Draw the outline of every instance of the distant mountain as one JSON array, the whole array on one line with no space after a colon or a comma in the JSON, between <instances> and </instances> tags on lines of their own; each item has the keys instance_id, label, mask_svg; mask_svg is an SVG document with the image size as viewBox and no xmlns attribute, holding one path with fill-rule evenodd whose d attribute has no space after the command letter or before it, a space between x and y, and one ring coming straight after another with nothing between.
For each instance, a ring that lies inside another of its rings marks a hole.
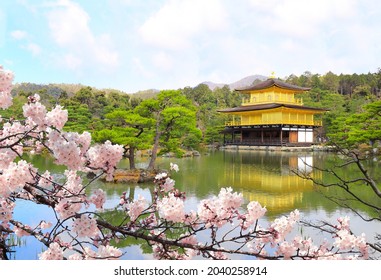
<instances>
[{"instance_id":1,"label":"distant mountain","mask_svg":"<svg viewBox=\"0 0 381 280\"><path fill-rule=\"evenodd\" d=\"M67 93L69 97L78 92L81 88L88 87L88 86L80 84L67 84L63 83L47 84L38 84L25 82L23 83L19 83L14 85L12 92L13 95L17 95L21 92L30 93L34 93L43 92L56 98L60 96L63 91ZM229 84L219 83L215 83L210 81L206 81L201 83L206 85L212 90L217 88L221 88L226 85L232 90L247 87L262 81L266 80L268 77L261 75L251 75ZM96 91L102 91L106 93L115 92L121 94L127 94L132 96L136 98L145 99L152 98L156 97L160 90L155 89L151 89L143 90L133 93L127 93L120 90L110 88L106 89L98 89L94 87L90 87Z\"/></svg>"},{"instance_id":2,"label":"distant mountain","mask_svg":"<svg viewBox=\"0 0 381 280\"><path fill-rule=\"evenodd\" d=\"M47 85L30 83L22 83L18 84L14 84L12 91L12 95L17 95L22 92L30 94L34 93L38 93L45 92L45 93L54 97L59 97L65 90L60 87L56 85L51 84Z\"/></svg>"},{"instance_id":3,"label":"distant mountain","mask_svg":"<svg viewBox=\"0 0 381 280\"><path fill-rule=\"evenodd\" d=\"M49 95L56 97L60 96L61 93L66 92L69 96L73 95L81 89L86 87L90 87L95 91L102 91L106 93L115 92L121 94L127 94L127 93L117 89L111 89L104 88L106 89L100 89L80 84L59 83L51 84L38 84L26 82L22 83L18 83L13 86L12 93L13 95L17 95L21 92L30 93L38 93L44 92Z\"/></svg>"},{"instance_id":4,"label":"distant mountain","mask_svg":"<svg viewBox=\"0 0 381 280\"><path fill-rule=\"evenodd\" d=\"M210 81L203 82L202 84L204 84L208 86L211 90L213 90L219 87L220 88L221 88L226 85L232 90L243 88L250 86L258 82L266 80L268 77L261 75L251 75L232 83L228 84L219 83L215 83Z\"/></svg>"},{"instance_id":5,"label":"distant mountain","mask_svg":"<svg viewBox=\"0 0 381 280\"><path fill-rule=\"evenodd\" d=\"M156 97L160 91L156 89L147 89L149 90L145 90L139 91L137 92L132 94L133 97L142 99L142 100Z\"/></svg>"},{"instance_id":6,"label":"distant mountain","mask_svg":"<svg viewBox=\"0 0 381 280\"><path fill-rule=\"evenodd\" d=\"M213 90L217 88L221 88L228 84L209 82L211 81L205 81L207 82L203 82L200 84L204 84L208 86L210 90Z\"/></svg>"}]
</instances>

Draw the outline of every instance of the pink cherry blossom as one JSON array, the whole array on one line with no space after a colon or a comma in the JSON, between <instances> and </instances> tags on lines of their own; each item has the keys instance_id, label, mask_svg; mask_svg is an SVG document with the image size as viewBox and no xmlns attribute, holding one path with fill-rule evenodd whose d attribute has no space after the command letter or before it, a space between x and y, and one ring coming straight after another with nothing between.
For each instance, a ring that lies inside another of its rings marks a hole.
<instances>
[{"instance_id":1,"label":"pink cherry blossom","mask_svg":"<svg viewBox=\"0 0 381 280\"><path fill-rule=\"evenodd\" d=\"M343 216L345 217L340 217L336 220L340 223L339 224L338 228L341 229L349 230L350 222L350 218L347 216Z\"/></svg>"},{"instance_id":2,"label":"pink cherry blossom","mask_svg":"<svg viewBox=\"0 0 381 280\"><path fill-rule=\"evenodd\" d=\"M3 70L5 69L0 65L0 108L5 109L12 105L12 100L11 92L12 88L12 82L14 78L14 76L12 72L7 70Z\"/></svg>"},{"instance_id":3,"label":"pink cherry blossom","mask_svg":"<svg viewBox=\"0 0 381 280\"><path fill-rule=\"evenodd\" d=\"M171 162L170 165L170 170L173 170L177 172L179 171L179 166L178 165Z\"/></svg>"},{"instance_id":4,"label":"pink cherry blossom","mask_svg":"<svg viewBox=\"0 0 381 280\"><path fill-rule=\"evenodd\" d=\"M196 250L189 249L185 249L185 253L182 253L177 250L169 250L159 243L154 243L152 244L153 254L154 258L159 259L166 259L173 260L171 259L182 260L186 260L190 259L197 254Z\"/></svg>"},{"instance_id":5,"label":"pink cherry blossom","mask_svg":"<svg viewBox=\"0 0 381 280\"><path fill-rule=\"evenodd\" d=\"M286 259L290 259L291 256L295 253L296 249L296 248L293 244L286 241L284 241L279 244L277 254L282 255L284 255L285 260Z\"/></svg>"},{"instance_id":6,"label":"pink cherry blossom","mask_svg":"<svg viewBox=\"0 0 381 280\"><path fill-rule=\"evenodd\" d=\"M52 223L51 222L41 221L40 226L41 229L46 229L51 227L52 225Z\"/></svg>"},{"instance_id":7,"label":"pink cherry blossom","mask_svg":"<svg viewBox=\"0 0 381 280\"><path fill-rule=\"evenodd\" d=\"M59 105L55 105L57 106L52 110L46 114L46 119L45 121L47 125L52 126L60 130L63 128L68 119L68 114L67 110L63 110L63 107Z\"/></svg>"},{"instance_id":8,"label":"pink cherry blossom","mask_svg":"<svg viewBox=\"0 0 381 280\"><path fill-rule=\"evenodd\" d=\"M64 175L65 175L67 179L63 187L64 187L63 190L67 192L70 195L83 195L84 193L84 188L82 184L82 178L78 175L76 170L65 170Z\"/></svg>"},{"instance_id":9,"label":"pink cherry blossom","mask_svg":"<svg viewBox=\"0 0 381 280\"><path fill-rule=\"evenodd\" d=\"M161 186L164 192L168 192L172 190L174 188L175 182L174 180L168 177L169 178L166 178L164 183Z\"/></svg>"},{"instance_id":10,"label":"pink cherry blossom","mask_svg":"<svg viewBox=\"0 0 381 280\"><path fill-rule=\"evenodd\" d=\"M184 203L182 199L178 197L175 197L173 193L169 193L168 196L164 197L160 200L157 202L157 206L160 217L169 221L176 222L183 222L185 217L185 214Z\"/></svg>"},{"instance_id":11,"label":"pink cherry blossom","mask_svg":"<svg viewBox=\"0 0 381 280\"><path fill-rule=\"evenodd\" d=\"M63 258L63 251L59 244L56 242L54 242L49 245L49 248L40 254L39 255L39 259L42 260L62 260Z\"/></svg>"},{"instance_id":12,"label":"pink cherry blossom","mask_svg":"<svg viewBox=\"0 0 381 280\"><path fill-rule=\"evenodd\" d=\"M13 149L7 148L5 148L0 150L0 168L5 168L12 162L17 158L17 153L12 150ZM4 143L2 144L6 145L8 144ZM5 141L3 142L7 142L9 141Z\"/></svg>"},{"instance_id":13,"label":"pink cherry blossom","mask_svg":"<svg viewBox=\"0 0 381 280\"><path fill-rule=\"evenodd\" d=\"M230 187L226 188L222 188L219 193L218 198L220 200L222 207L227 209L230 208L238 208L242 205L243 201L243 197L242 193L233 192L233 189Z\"/></svg>"},{"instance_id":14,"label":"pink cherry blossom","mask_svg":"<svg viewBox=\"0 0 381 280\"><path fill-rule=\"evenodd\" d=\"M198 227L197 222L198 218L197 213L193 210L189 211L189 212L185 214L184 220L184 224L189 225L191 225L195 227L196 228Z\"/></svg>"},{"instance_id":15,"label":"pink cherry blossom","mask_svg":"<svg viewBox=\"0 0 381 280\"><path fill-rule=\"evenodd\" d=\"M304 255L307 256L308 254L312 254L318 256L324 255L327 251L327 247L325 245L327 244L324 240L319 247L313 244L313 242L311 238L304 238L300 236L295 236L293 240L292 241L293 246L298 249L300 255Z\"/></svg>"},{"instance_id":16,"label":"pink cherry blossom","mask_svg":"<svg viewBox=\"0 0 381 280\"><path fill-rule=\"evenodd\" d=\"M198 244L198 240L197 240L196 236L192 235L184 235L184 234L180 236L180 242L184 244L190 244L194 245Z\"/></svg>"},{"instance_id":17,"label":"pink cherry blossom","mask_svg":"<svg viewBox=\"0 0 381 280\"><path fill-rule=\"evenodd\" d=\"M91 139L92 141L91 135L89 132L85 131L83 133L75 135L78 137L75 140L78 145L79 145L81 152L82 155L85 155L91 144Z\"/></svg>"},{"instance_id":18,"label":"pink cherry blossom","mask_svg":"<svg viewBox=\"0 0 381 280\"><path fill-rule=\"evenodd\" d=\"M218 251L216 252L212 252L210 253L213 258L219 260L226 260L228 259L227 255L223 252L218 252Z\"/></svg>"},{"instance_id":19,"label":"pink cherry blossom","mask_svg":"<svg viewBox=\"0 0 381 280\"><path fill-rule=\"evenodd\" d=\"M29 236L31 234L29 233L23 229L16 226L14 226L13 230L17 237Z\"/></svg>"},{"instance_id":20,"label":"pink cherry blossom","mask_svg":"<svg viewBox=\"0 0 381 280\"><path fill-rule=\"evenodd\" d=\"M16 204L13 202L8 200L3 197L0 196L0 222L7 223L12 219L13 211L15 207Z\"/></svg>"},{"instance_id":21,"label":"pink cherry blossom","mask_svg":"<svg viewBox=\"0 0 381 280\"><path fill-rule=\"evenodd\" d=\"M78 236L79 237L96 237L99 233L99 232L96 221L87 215L82 214L80 218L76 218L74 221L73 226L73 232L75 232Z\"/></svg>"},{"instance_id":22,"label":"pink cherry blossom","mask_svg":"<svg viewBox=\"0 0 381 280\"><path fill-rule=\"evenodd\" d=\"M264 256L268 255L268 251L267 253L266 248L264 245L264 244L268 243L271 238L262 237L261 235L261 238L256 238L252 241L247 244L248 249L249 247L249 252L262 255L263 256Z\"/></svg>"},{"instance_id":23,"label":"pink cherry blossom","mask_svg":"<svg viewBox=\"0 0 381 280\"><path fill-rule=\"evenodd\" d=\"M46 124L45 120L47 112L46 107L39 102L38 101L36 102L31 102L23 105L22 110L23 108L23 115L27 118L28 118L34 123L41 129L42 127L43 129ZM36 94L33 96L34 100L39 100L39 96L40 95Z\"/></svg>"},{"instance_id":24,"label":"pink cherry blossom","mask_svg":"<svg viewBox=\"0 0 381 280\"><path fill-rule=\"evenodd\" d=\"M339 225L336 227L339 229L336 233L337 237L336 236L334 245L338 247L342 250L344 250L353 249L356 245L356 237L350 233L349 228L350 221L349 217L345 216L347 217L339 217L338 219Z\"/></svg>"},{"instance_id":25,"label":"pink cherry blossom","mask_svg":"<svg viewBox=\"0 0 381 280\"><path fill-rule=\"evenodd\" d=\"M290 233L293 228L293 227L298 220L299 218L299 211L297 210L293 210L288 217L284 216L281 217L274 220L270 227L273 230L277 233L275 240L275 243L284 239L288 233Z\"/></svg>"},{"instance_id":26,"label":"pink cherry blossom","mask_svg":"<svg viewBox=\"0 0 381 280\"><path fill-rule=\"evenodd\" d=\"M363 259L368 259L369 257L369 247L366 241L366 237L365 233L362 233L361 235L356 238L355 244L359 249L362 255L363 255Z\"/></svg>"},{"instance_id":27,"label":"pink cherry blossom","mask_svg":"<svg viewBox=\"0 0 381 280\"><path fill-rule=\"evenodd\" d=\"M103 169L107 174L106 179L110 181L112 180L112 175L118 162L122 159L124 152L123 146L119 145L113 145L110 141L106 141L103 145L96 145L90 148L87 152L87 157L91 163L90 167L99 169Z\"/></svg>"},{"instance_id":28,"label":"pink cherry blossom","mask_svg":"<svg viewBox=\"0 0 381 280\"><path fill-rule=\"evenodd\" d=\"M102 209L104 204L106 200L106 193L101 189L96 189L93 194L90 196L89 201L95 205L97 209Z\"/></svg>"},{"instance_id":29,"label":"pink cherry blossom","mask_svg":"<svg viewBox=\"0 0 381 280\"><path fill-rule=\"evenodd\" d=\"M33 170L32 166L24 160L20 160L20 161L16 163L14 162L10 163L8 167L2 170L3 171L0 175L0 196L7 197L12 193L21 191L25 183L34 183L34 178L31 173L31 170Z\"/></svg>"},{"instance_id":30,"label":"pink cherry blossom","mask_svg":"<svg viewBox=\"0 0 381 280\"><path fill-rule=\"evenodd\" d=\"M365 259L369 257L369 249L367 244L366 242L365 235L363 232L360 236L356 236L350 233L350 231L346 229L341 229L336 233L337 237L335 238L334 245L338 247L341 250L345 250L349 251L351 250L358 249L361 253L363 257ZM348 259L358 258L358 256L352 256L347 256ZM346 219L346 220L347 221L349 226L349 219Z\"/></svg>"},{"instance_id":31,"label":"pink cherry blossom","mask_svg":"<svg viewBox=\"0 0 381 280\"><path fill-rule=\"evenodd\" d=\"M81 210L82 206L82 205L81 201L77 198L73 197L74 198L65 198L61 199L57 205L55 206L55 210L59 215L62 219L65 219L73 216Z\"/></svg>"},{"instance_id":32,"label":"pink cherry blossom","mask_svg":"<svg viewBox=\"0 0 381 280\"><path fill-rule=\"evenodd\" d=\"M243 202L243 197L241 193L233 192L232 188L222 188L219 193L218 197L214 197L209 199L202 200L199 205L198 210L198 215L201 221L206 223L207 226L215 225L221 227L233 218L236 213L237 208L241 206Z\"/></svg>"},{"instance_id":33,"label":"pink cherry blossom","mask_svg":"<svg viewBox=\"0 0 381 280\"><path fill-rule=\"evenodd\" d=\"M83 256L82 255L78 253L74 253L74 254L68 256L68 260L83 260Z\"/></svg>"},{"instance_id":34,"label":"pink cherry blossom","mask_svg":"<svg viewBox=\"0 0 381 280\"><path fill-rule=\"evenodd\" d=\"M196 236L194 235L181 235L180 238L180 243L185 244L197 245L199 243ZM197 250L186 248L184 254L184 258L182 259L191 259L199 253L198 250Z\"/></svg>"},{"instance_id":35,"label":"pink cherry blossom","mask_svg":"<svg viewBox=\"0 0 381 280\"><path fill-rule=\"evenodd\" d=\"M100 260L109 259L111 260L120 258L122 256L122 252L118 249L115 247L109 245L103 246L105 245L100 245L97 251L97 252L88 247L85 248L86 259L90 260L94 260L98 259Z\"/></svg>"},{"instance_id":36,"label":"pink cherry blossom","mask_svg":"<svg viewBox=\"0 0 381 280\"><path fill-rule=\"evenodd\" d=\"M160 173L155 176L155 180L160 180L164 179L168 177L168 174L165 172L161 172L163 173Z\"/></svg>"},{"instance_id":37,"label":"pink cherry blossom","mask_svg":"<svg viewBox=\"0 0 381 280\"><path fill-rule=\"evenodd\" d=\"M54 130L48 130L48 140L47 144L52 151L54 156L57 164L68 166L67 167L72 170L80 170L84 164L85 160L81 154L81 150L75 140L77 139L79 133L63 133L62 135L58 132Z\"/></svg>"},{"instance_id":38,"label":"pink cherry blossom","mask_svg":"<svg viewBox=\"0 0 381 280\"><path fill-rule=\"evenodd\" d=\"M19 122L14 122L10 123L8 122L3 124L3 127L1 137L4 140L0 142L0 146L3 147L0 151L0 168L5 168L20 155L24 154L23 153L23 149L22 145L15 146L13 144L20 141L23 137L23 136L27 128ZM12 150L11 148L5 148L5 147L13 145Z\"/></svg>"},{"instance_id":39,"label":"pink cherry blossom","mask_svg":"<svg viewBox=\"0 0 381 280\"><path fill-rule=\"evenodd\" d=\"M51 186L53 178L48 170L46 170L41 176L39 182L38 181L39 186L46 188L46 187Z\"/></svg>"},{"instance_id":40,"label":"pink cherry blossom","mask_svg":"<svg viewBox=\"0 0 381 280\"><path fill-rule=\"evenodd\" d=\"M148 203L144 197L140 195L139 195L137 199L130 203L125 204L125 208L127 211L127 213L130 217L131 221L135 221L144 210L148 207Z\"/></svg>"},{"instance_id":41,"label":"pink cherry blossom","mask_svg":"<svg viewBox=\"0 0 381 280\"><path fill-rule=\"evenodd\" d=\"M260 218L264 216L267 210L264 206L263 208L260 203L256 201L251 201L247 206L248 213L243 217L245 218L242 224L243 228L246 229L256 221Z\"/></svg>"}]
</instances>

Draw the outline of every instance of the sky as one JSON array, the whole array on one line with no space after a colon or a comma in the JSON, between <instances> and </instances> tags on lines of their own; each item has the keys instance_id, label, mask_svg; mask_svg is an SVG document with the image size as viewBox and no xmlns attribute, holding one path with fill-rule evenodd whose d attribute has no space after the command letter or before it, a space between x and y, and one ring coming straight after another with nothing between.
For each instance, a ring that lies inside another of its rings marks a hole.
<instances>
[{"instance_id":1,"label":"sky","mask_svg":"<svg viewBox=\"0 0 381 280\"><path fill-rule=\"evenodd\" d=\"M27 82L40 84L59 83L83 84L101 89L112 88L131 93L148 89L176 89L195 86L202 82L231 83L247 76L256 74L270 76L273 71L277 77L284 78L292 74L299 76L307 71L323 75L330 71L336 74L375 73L381 65L381 1L375 0L164 0L0 0L0 65L15 73L15 83Z\"/></svg>"}]
</instances>

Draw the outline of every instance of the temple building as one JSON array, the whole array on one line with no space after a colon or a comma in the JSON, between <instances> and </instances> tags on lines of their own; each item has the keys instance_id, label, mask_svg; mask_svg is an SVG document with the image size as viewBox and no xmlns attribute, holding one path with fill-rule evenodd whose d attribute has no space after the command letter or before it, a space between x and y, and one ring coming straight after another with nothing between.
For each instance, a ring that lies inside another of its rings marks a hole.
<instances>
[{"instance_id":1,"label":"temple building","mask_svg":"<svg viewBox=\"0 0 381 280\"><path fill-rule=\"evenodd\" d=\"M321 119L317 119L316 116L327 111L326 109L315 108L304 106L301 98L297 98L295 95L310 90L310 88L301 87L289 84L274 78L271 78L251 87L235 90L247 96L243 98L242 106L218 110L220 112L231 116L231 120L225 124L224 135L224 145L256 145L279 146L310 146L316 141L314 133L315 129L322 126Z\"/></svg>"}]
</instances>

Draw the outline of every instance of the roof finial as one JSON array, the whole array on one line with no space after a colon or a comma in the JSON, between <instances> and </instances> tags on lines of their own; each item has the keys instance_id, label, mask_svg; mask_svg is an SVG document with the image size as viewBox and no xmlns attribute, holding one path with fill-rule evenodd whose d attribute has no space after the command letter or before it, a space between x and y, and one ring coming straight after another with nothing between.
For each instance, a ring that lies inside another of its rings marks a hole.
<instances>
[{"instance_id":1,"label":"roof finial","mask_svg":"<svg viewBox=\"0 0 381 280\"><path fill-rule=\"evenodd\" d=\"M275 73L276 72L272 71L270 77L270 78L274 79L275 77Z\"/></svg>"}]
</instances>

